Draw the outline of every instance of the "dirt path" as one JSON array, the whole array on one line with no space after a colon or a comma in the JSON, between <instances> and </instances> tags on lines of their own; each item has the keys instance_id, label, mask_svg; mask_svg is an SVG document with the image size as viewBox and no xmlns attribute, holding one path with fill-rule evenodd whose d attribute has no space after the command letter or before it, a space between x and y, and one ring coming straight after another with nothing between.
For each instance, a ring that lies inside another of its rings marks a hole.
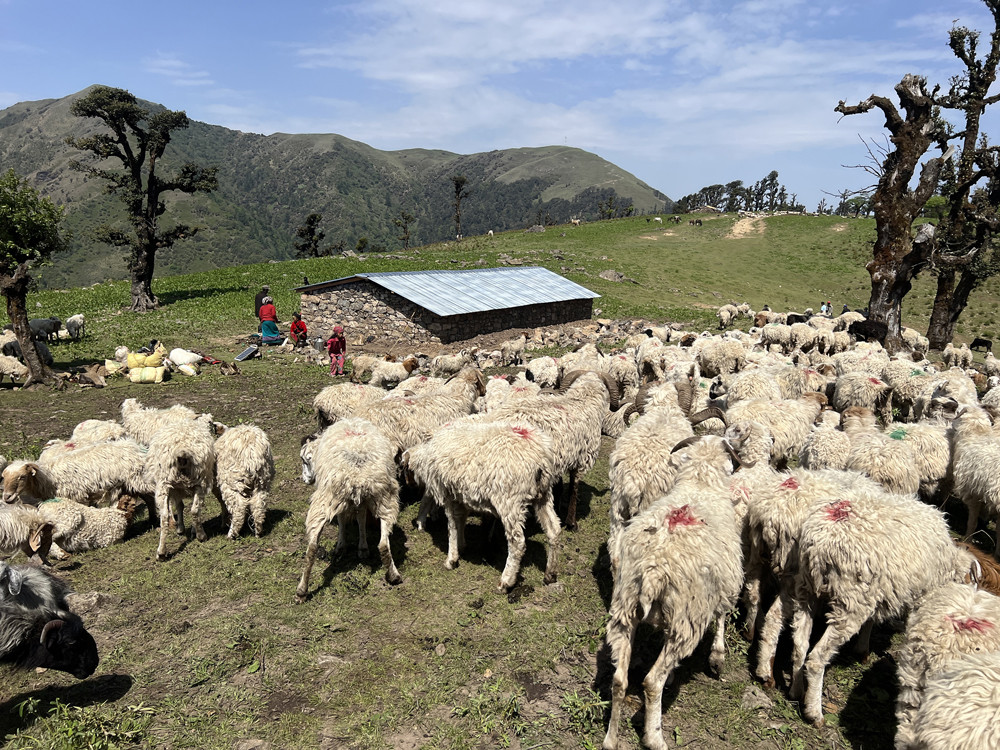
<instances>
[{"instance_id":1,"label":"dirt path","mask_svg":"<svg viewBox=\"0 0 1000 750\"><path fill-rule=\"evenodd\" d=\"M764 230L764 221L759 217L742 217L736 221L727 237L733 239L737 239L745 237L752 234L762 234Z\"/></svg>"}]
</instances>

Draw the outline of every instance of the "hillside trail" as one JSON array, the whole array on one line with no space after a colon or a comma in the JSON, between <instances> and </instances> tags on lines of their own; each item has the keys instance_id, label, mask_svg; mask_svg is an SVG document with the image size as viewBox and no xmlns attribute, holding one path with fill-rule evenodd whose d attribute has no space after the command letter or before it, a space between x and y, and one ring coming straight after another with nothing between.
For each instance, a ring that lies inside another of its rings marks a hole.
<instances>
[{"instance_id":1,"label":"hillside trail","mask_svg":"<svg viewBox=\"0 0 1000 750\"><path fill-rule=\"evenodd\" d=\"M735 223L726 238L737 239L745 237L752 234L762 234L764 231L764 221L759 217L741 217Z\"/></svg>"}]
</instances>

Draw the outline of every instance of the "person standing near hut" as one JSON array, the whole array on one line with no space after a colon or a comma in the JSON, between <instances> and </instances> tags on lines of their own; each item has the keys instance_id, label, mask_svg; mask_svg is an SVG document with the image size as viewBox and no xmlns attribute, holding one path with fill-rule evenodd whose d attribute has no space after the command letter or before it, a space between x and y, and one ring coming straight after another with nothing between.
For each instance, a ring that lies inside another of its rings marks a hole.
<instances>
[{"instance_id":1,"label":"person standing near hut","mask_svg":"<svg viewBox=\"0 0 1000 750\"><path fill-rule=\"evenodd\" d=\"M327 351L331 357L330 368L330 376L340 376L344 375L344 364L346 349L346 339L344 335L344 330L342 326L336 325L331 336L326 342Z\"/></svg>"}]
</instances>

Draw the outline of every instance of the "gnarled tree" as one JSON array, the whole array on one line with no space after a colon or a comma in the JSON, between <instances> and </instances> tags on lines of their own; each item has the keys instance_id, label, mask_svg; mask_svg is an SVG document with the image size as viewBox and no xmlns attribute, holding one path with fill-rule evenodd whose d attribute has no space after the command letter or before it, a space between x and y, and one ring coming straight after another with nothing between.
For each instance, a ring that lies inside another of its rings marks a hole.
<instances>
[{"instance_id":1,"label":"gnarled tree","mask_svg":"<svg viewBox=\"0 0 1000 750\"><path fill-rule=\"evenodd\" d=\"M13 170L9 170L0 177L0 293L5 297L7 314L19 343L29 374L25 385L46 380L51 376L38 354L29 325L26 306L26 296L32 281L30 271L50 258L53 253L65 249L65 241L59 230L63 208L55 205L48 198L40 196L27 182L20 179Z\"/></svg>"},{"instance_id":2,"label":"gnarled tree","mask_svg":"<svg viewBox=\"0 0 1000 750\"><path fill-rule=\"evenodd\" d=\"M947 125L939 116L936 98L939 86L928 92L926 78L907 73L895 88L903 113L891 99L874 94L855 106L841 101L834 110L844 115L853 115L877 109L883 113L892 149L887 152L881 166L879 179L871 198L871 208L876 220L876 238L873 249L873 258L865 265L871 276L872 289L869 304L869 318L886 324L888 331L884 345L892 351L902 348L901 327L901 304L915 277L928 264L931 249L926 242L915 243L911 237L911 226L936 188L944 159L941 155L920 163L932 144L945 151L949 134ZM916 187L909 187L919 165L920 173Z\"/></svg>"},{"instance_id":3,"label":"gnarled tree","mask_svg":"<svg viewBox=\"0 0 1000 750\"><path fill-rule=\"evenodd\" d=\"M987 107L1000 99L1000 95L988 95L996 80L1000 53L1000 0L984 0L994 19L994 27L985 57L978 56L979 33L964 27L954 27L949 34L949 46L965 67L963 73L955 78L942 105L962 113L965 128L955 136L961 141L961 151L954 177L943 194L946 199L946 209L935 231L933 264L937 273L937 289L927 334L932 348L941 350L952 341L956 323L967 305L971 294L985 279L996 274L1000 268L995 242L996 231L1000 230L998 152L980 133L981 119Z\"/></svg>"},{"instance_id":4,"label":"gnarled tree","mask_svg":"<svg viewBox=\"0 0 1000 750\"><path fill-rule=\"evenodd\" d=\"M165 110L154 113L142 106L132 94L125 90L97 85L86 95L72 104L71 112L76 116L98 118L111 130L111 134L103 133L79 138L67 137L66 144L91 153L99 159L118 159L123 167L121 171L101 168L92 164L70 163L74 169L106 181L106 191L117 196L124 206L132 231L124 231L105 225L98 230L98 240L128 250L127 261L131 279L131 310L142 311L157 308L158 301L151 288L157 250L171 247L178 240L194 234L197 228L179 224L165 230L160 229L159 220L166 210L162 195L173 190L188 194L217 188L216 168L186 163L171 175L157 174L157 168L175 130L187 128L190 122L184 112Z\"/></svg>"}]
</instances>

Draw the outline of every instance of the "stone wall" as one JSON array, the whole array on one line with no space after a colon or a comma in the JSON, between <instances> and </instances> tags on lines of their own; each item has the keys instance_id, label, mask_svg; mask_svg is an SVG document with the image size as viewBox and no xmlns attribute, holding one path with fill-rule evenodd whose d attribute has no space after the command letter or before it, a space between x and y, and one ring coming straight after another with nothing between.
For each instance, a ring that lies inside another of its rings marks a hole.
<instances>
[{"instance_id":1,"label":"stone wall","mask_svg":"<svg viewBox=\"0 0 1000 750\"><path fill-rule=\"evenodd\" d=\"M450 316L439 316L367 280L360 280L301 295L301 314L311 334L327 338L336 324L343 324L349 339L362 332L397 341L447 343L468 339L480 334L497 332L513 328L533 328L591 318L593 300L585 299L539 304L484 312Z\"/></svg>"}]
</instances>

